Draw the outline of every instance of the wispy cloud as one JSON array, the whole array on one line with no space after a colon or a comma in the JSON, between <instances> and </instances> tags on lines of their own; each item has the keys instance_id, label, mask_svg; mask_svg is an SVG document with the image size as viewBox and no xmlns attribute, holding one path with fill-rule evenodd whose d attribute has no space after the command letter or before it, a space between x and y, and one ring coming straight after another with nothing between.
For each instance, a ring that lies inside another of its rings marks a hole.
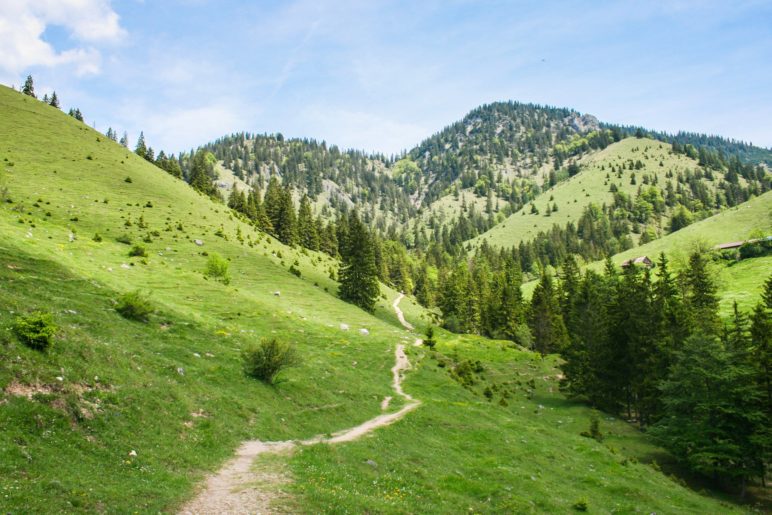
<instances>
[{"instance_id":1,"label":"wispy cloud","mask_svg":"<svg viewBox=\"0 0 772 515\"><path fill-rule=\"evenodd\" d=\"M70 65L78 76L92 75L100 72L101 54L94 44L117 41L125 35L125 31L120 25L117 14L105 0L16 0L0 3L0 72L7 77L16 77L23 71L35 66L50 67ZM62 50L55 49L43 36L48 26L59 26L65 28L77 43L75 47Z\"/></svg>"},{"instance_id":2,"label":"wispy cloud","mask_svg":"<svg viewBox=\"0 0 772 515\"><path fill-rule=\"evenodd\" d=\"M236 0L173 0L155 3L152 10L135 1L110 4L105 0L52 0L0 2L0 79L15 80L32 69L39 84L54 87L64 100L80 107L87 117L135 135L143 129L154 147L176 152L228 133L245 130L318 138L342 146L393 153L409 148L481 103L508 99L572 107L612 122L638 124L662 130L703 130L771 146L772 84L772 4L759 0L739 0L730 5L718 0L636 3L630 1L600 0L592 4L578 0L559 0L547 6L534 2L490 0L407 1L309 0L251 2ZM48 39L49 27L65 28L66 42Z\"/></svg>"}]
</instances>

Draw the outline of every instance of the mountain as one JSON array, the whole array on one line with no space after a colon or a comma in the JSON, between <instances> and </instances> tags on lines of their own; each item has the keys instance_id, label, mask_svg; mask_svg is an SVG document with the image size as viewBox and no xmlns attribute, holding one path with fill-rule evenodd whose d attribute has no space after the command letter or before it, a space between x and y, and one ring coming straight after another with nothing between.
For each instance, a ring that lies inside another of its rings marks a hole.
<instances>
[{"instance_id":1,"label":"mountain","mask_svg":"<svg viewBox=\"0 0 772 515\"><path fill-rule=\"evenodd\" d=\"M558 357L544 357L509 342L436 330L437 348L411 345L420 334L404 330L392 306L402 298L384 284L373 315L336 298L338 260L318 252L282 244L233 211L57 109L0 86L0 472L0 509L5 513L178 511L246 440L281 441L321 438L398 411L406 402L392 388L395 347L403 345L411 367L401 386L421 404L399 421L352 442L309 445L258 460L256 469L242 471L248 484L231 484L237 490L260 488L276 510L413 512L486 511L570 511L574 509L675 512L740 512L741 508L710 494L701 495L666 475L684 472L649 436L617 417L603 416L599 422L604 442L582 436L597 415L583 403L565 398L558 390ZM241 353L265 337L293 343L302 361L272 387L244 375ZM44 352L25 345L19 335L19 320L41 311L56 325L53 347ZM146 322L127 319L117 312L126 295L138 291L153 307ZM400 305L408 320L423 330L435 315L407 298ZM211 272L210 262L226 269L231 281Z\"/></svg>"},{"instance_id":2,"label":"mountain","mask_svg":"<svg viewBox=\"0 0 772 515\"><path fill-rule=\"evenodd\" d=\"M220 185L227 189L234 181L245 189L252 185L263 189L270 176L278 176L295 190L295 199L307 194L312 199L315 212L331 220L357 206L380 234L399 239L408 247L424 247L432 239L441 239L444 227L451 232L447 239L458 244L483 233L509 217L507 228L531 221L529 217L518 223L509 215L532 211L529 202L541 197L535 204L542 216L546 215L543 193L584 168L595 167L602 170L635 167L642 179L630 189L624 180L617 185L629 199L616 199L632 212L639 187L650 188L644 181L657 179L661 195L667 194L658 170L675 174L678 167L682 173L667 180L693 192L678 192L678 203L689 211L687 218L704 218L724 205L733 206L770 187L764 163L772 163L772 151L721 137L684 133L675 135L599 122L595 117L569 109L512 102L497 102L479 107L399 157L368 155L307 139L286 139L281 135L235 134L203 146L219 160ZM528 232L515 228L516 238L498 238L514 230L498 227L490 236L491 241L505 240L515 244L559 223L564 225L570 213L576 221L588 202L569 199L560 200L553 218L530 223ZM647 239L665 233L670 218L675 194L671 192L666 213L660 209L658 222L646 228L637 227L634 215L626 223L634 226L630 241L637 242L641 230L648 230ZM657 148L661 159L653 163L648 153L633 154L637 139L645 139L644 147ZM592 184L591 201L613 201L611 193L602 197ZM180 157L184 169L189 169L189 155ZM674 155L682 156L672 167L666 168ZM637 224L646 224L645 215L640 215ZM568 183L584 183L583 177Z\"/></svg>"}]
</instances>

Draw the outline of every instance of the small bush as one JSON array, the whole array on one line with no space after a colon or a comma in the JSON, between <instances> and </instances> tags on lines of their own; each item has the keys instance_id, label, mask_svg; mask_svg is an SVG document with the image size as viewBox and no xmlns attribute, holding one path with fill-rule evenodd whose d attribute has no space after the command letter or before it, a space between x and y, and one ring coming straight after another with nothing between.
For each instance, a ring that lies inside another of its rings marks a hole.
<instances>
[{"instance_id":1,"label":"small bush","mask_svg":"<svg viewBox=\"0 0 772 515\"><path fill-rule=\"evenodd\" d=\"M102 237L99 233L95 233L94 238L93 236L92 240L97 243L102 242L103 238Z\"/></svg>"},{"instance_id":2,"label":"small bush","mask_svg":"<svg viewBox=\"0 0 772 515\"><path fill-rule=\"evenodd\" d=\"M117 237L116 236L116 241L124 244L129 245L133 242L130 236L126 234L124 234Z\"/></svg>"},{"instance_id":3,"label":"small bush","mask_svg":"<svg viewBox=\"0 0 772 515\"><path fill-rule=\"evenodd\" d=\"M221 282L226 285L230 283L229 267L229 263L225 258L218 254L213 252L208 258L205 271L205 276L213 278Z\"/></svg>"},{"instance_id":4,"label":"small bush","mask_svg":"<svg viewBox=\"0 0 772 515\"><path fill-rule=\"evenodd\" d=\"M435 348L436 342L434 338L434 326L428 326L426 330L425 337L423 341L423 344L431 349Z\"/></svg>"},{"instance_id":5,"label":"small bush","mask_svg":"<svg viewBox=\"0 0 772 515\"><path fill-rule=\"evenodd\" d=\"M598 414L596 412L592 412L590 420L590 426L588 431L584 431L580 433L580 435L588 438L592 438L601 443L603 439L603 435L600 429L600 423Z\"/></svg>"},{"instance_id":6,"label":"small bush","mask_svg":"<svg viewBox=\"0 0 772 515\"><path fill-rule=\"evenodd\" d=\"M131 178L127 176L124 180L124 182L128 183L132 183L133 182Z\"/></svg>"},{"instance_id":7,"label":"small bush","mask_svg":"<svg viewBox=\"0 0 772 515\"><path fill-rule=\"evenodd\" d=\"M21 342L31 348L42 351L47 349L52 345L55 333L58 329L50 313L40 311L36 311L28 315L22 315L15 318L13 325L13 331Z\"/></svg>"},{"instance_id":8,"label":"small bush","mask_svg":"<svg viewBox=\"0 0 772 515\"><path fill-rule=\"evenodd\" d=\"M298 277L301 277L301 271L293 265L292 264L289 268L289 272Z\"/></svg>"},{"instance_id":9,"label":"small bush","mask_svg":"<svg viewBox=\"0 0 772 515\"><path fill-rule=\"evenodd\" d=\"M493 397L493 390L489 387L491 386L486 386L483 392L484 396L489 400L491 400Z\"/></svg>"},{"instance_id":10,"label":"small bush","mask_svg":"<svg viewBox=\"0 0 772 515\"><path fill-rule=\"evenodd\" d=\"M128 253L129 257L147 257L147 251L145 247L141 245L134 245Z\"/></svg>"},{"instance_id":11,"label":"small bush","mask_svg":"<svg viewBox=\"0 0 772 515\"><path fill-rule=\"evenodd\" d=\"M132 320L143 322L147 322L150 315L154 310L152 304L148 298L138 291L134 291L122 295L117 301L116 311L125 318Z\"/></svg>"},{"instance_id":12,"label":"small bush","mask_svg":"<svg viewBox=\"0 0 772 515\"><path fill-rule=\"evenodd\" d=\"M299 364L299 358L293 346L287 343L281 342L275 338L269 339L262 339L259 345L247 349L242 352L242 356L244 371L248 376L255 378L269 384L274 384L276 377L282 370Z\"/></svg>"},{"instance_id":13,"label":"small bush","mask_svg":"<svg viewBox=\"0 0 772 515\"><path fill-rule=\"evenodd\" d=\"M580 511L584 512L588 511L588 502L586 498L580 498L580 499L576 501L573 505L573 507L576 511Z\"/></svg>"}]
</instances>

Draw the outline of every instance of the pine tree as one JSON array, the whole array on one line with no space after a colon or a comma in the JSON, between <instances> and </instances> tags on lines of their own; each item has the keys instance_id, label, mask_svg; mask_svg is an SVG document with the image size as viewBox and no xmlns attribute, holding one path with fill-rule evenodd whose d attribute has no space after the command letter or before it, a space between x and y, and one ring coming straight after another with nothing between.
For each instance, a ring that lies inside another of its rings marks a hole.
<instances>
[{"instance_id":1,"label":"pine tree","mask_svg":"<svg viewBox=\"0 0 772 515\"><path fill-rule=\"evenodd\" d=\"M129 144L129 141L127 132L124 131L123 135L121 138L119 143L124 147L128 148Z\"/></svg>"},{"instance_id":2,"label":"pine tree","mask_svg":"<svg viewBox=\"0 0 772 515\"><path fill-rule=\"evenodd\" d=\"M298 233L301 245L306 248L312 250L319 250L320 243L316 225L311 209L310 202L308 196L304 195L301 200L298 211L297 222Z\"/></svg>"},{"instance_id":3,"label":"pine tree","mask_svg":"<svg viewBox=\"0 0 772 515\"><path fill-rule=\"evenodd\" d=\"M710 335L718 335L719 326L717 288L707 268L707 260L700 251L694 251L689 258L689 263L684 275L684 281L687 288L686 302L690 316L692 331L703 332Z\"/></svg>"},{"instance_id":4,"label":"pine tree","mask_svg":"<svg viewBox=\"0 0 772 515\"><path fill-rule=\"evenodd\" d=\"M570 335L570 344L561 352L565 362L561 365L564 377L561 381L561 389L573 396L585 395L593 406L611 406L615 405L613 385L609 383L611 376L606 373L610 354L608 334L609 330L608 305L607 298L612 295L603 278L593 271L587 271L582 280L573 305L575 326Z\"/></svg>"},{"instance_id":5,"label":"pine tree","mask_svg":"<svg viewBox=\"0 0 772 515\"><path fill-rule=\"evenodd\" d=\"M551 277L548 273L542 272L541 278L533 293L529 319L529 324L534 338L534 349L544 355L550 353L561 351L568 342L568 337Z\"/></svg>"},{"instance_id":6,"label":"pine tree","mask_svg":"<svg viewBox=\"0 0 772 515\"><path fill-rule=\"evenodd\" d=\"M145 159L147 155L147 149L143 132L141 130L135 149L135 154Z\"/></svg>"},{"instance_id":7,"label":"pine tree","mask_svg":"<svg viewBox=\"0 0 772 515\"><path fill-rule=\"evenodd\" d=\"M757 304L752 314L750 330L753 360L757 371L757 381L764 394L766 402L766 415L772 422L772 275L766 280L762 297L762 301ZM772 445L767 446L768 451L772 451Z\"/></svg>"},{"instance_id":8,"label":"pine tree","mask_svg":"<svg viewBox=\"0 0 772 515\"><path fill-rule=\"evenodd\" d=\"M339 273L340 277L339 296L344 300L358 306L367 311L372 312L380 291L378 282L371 236L364 225L360 220L356 211L352 211L348 218L348 228L346 237L341 250L342 264Z\"/></svg>"},{"instance_id":9,"label":"pine tree","mask_svg":"<svg viewBox=\"0 0 772 515\"><path fill-rule=\"evenodd\" d=\"M33 79L31 75L28 75L23 86L22 90L22 94L30 96L34 98L37 98L35 94L34 87Z\"/></svg>"},{"instance_id":10,"label":"pine tree","mask_svg":"<svg viewBox=\"0 0 772 515\"><path fill-rule=\"evenodd\" d=\"M740 360L715 337L701 332L687 338L682 349L678 352L668 378L661 386L664 415L650 431L678 458L693 470L706 475L732 480L743 490L747 479L759 474L764 454L756 437L761 431L760 424L768 422L759 408L759 394L754 381L753 369Z\"/></svg>"},{"instance_id":11,"label":"pine tree","mask_svg":"<svg viewBox=\"0 0 772 515\"><path fill-rule=\"evenodd\" d=\"M420 267L415 279L415 284L413 292L418 302L423 306L429 308L433 307L434 303L434 295L428 272L428 268L424 263L424 266Z\"/></svg>"},{"instance_id":12,"label":"pine tree","mask_svg":"<svg viewBox=\"0 0 772 515\"><path fill-rule=\"evenodd\" d=\"M265 203L260 201L260 191L255 191L253 196L249 197L254 204L254 208L256 215L255 220L259 228L270 234L274 234L274 229L272 223L265 210Z\"/></svg>"},{"instance_id":13,"label":"pine tree","mask_svg":"<svg viewBox=\"0 0 772 515\"><path fill-rule=\"evenodd\" d=\"M175 156L161 158L160 154L156 164L162 169L171 175L176 178L182 178L182 170L178 161L173 157Z\"/></svg>"},{"instance_id":14,"label":"pine tree","mask_svg":"<svg viewBox=\"0 0 772 515\"><path fill-rule=\"evenodd\" d=\"M295 246L298 242L298 237L297 222L294 205L292 199L292 193L288 184L280 190L278 202L279 208L276 214L276 220L272 221L277 239L286 245Z\"/></svg>"},{"instance_id":15,"label":"pine tree","mask_svg":"<svg viewBox=\"0 0 772 515\"><path fill-rule=\"evenodd\" d=\"M213 181L216 177L213 167L213 156L204 149L200 149L193 155L189 179L189 184L196 190L204 194L215 198L219 198L219 194Z\"/></svg>"},{"instance_id":16,"label":"pine tree","mask_svg":"<svg viewBox=\"0 0 772 515\"><path fill-rule=\"evenodd\" d=\"M56 93L55 90L52 94L51 99L50 97L49 105L58 109L60 108L60 104Z\"/></svg>"},{"instance_id":17,"label":"pine tree","mask_svg":"<svg viewBox=\"0 0 772 515\"><path fill-rule=\"evenodd\" d=\"M267 187L263 200L265 211L271 223L271 226L273 230L272 235L277 236L277 229L279 226L283 200L282 197L282 190L279 182L277 176L272 176Z\"/></svg>"},{"instance_id":18,"label":"pine tree","mask_svg":"<svg viewBox=\"0 0 772 515\"><path fill-rule=\"evenodd\" d=\"M243 191L241 191L234 185L229 196L227 205L231 209L243 214L246 214L247 210L247 202L245 197Z\"/></svg>"},{"instance_id":19,"label":"pine tree","mask_svg":"<svg viewBox=\"0 0 772 515\"><path fill-rule=\"evenodd\" d=\"M339 241L337 235L337 229L334 223L331 222L324 226L320 243L321 250L334 258L339 256Z\"/></svg>"},{"instance_id":20,"label":"pine tree","mask_svg":"<svg viewBox=\"0 0 772 515\"><path fill-rule=\"evenodd\" d=\"M569 254L564 262L562 270L562 279L560 285L560 304L562 316L567 329L570 334L574 332L577 320L574 311L574 304L580 285L580 272L575 258L573 254Z\"/></svg>"}]
</instances>

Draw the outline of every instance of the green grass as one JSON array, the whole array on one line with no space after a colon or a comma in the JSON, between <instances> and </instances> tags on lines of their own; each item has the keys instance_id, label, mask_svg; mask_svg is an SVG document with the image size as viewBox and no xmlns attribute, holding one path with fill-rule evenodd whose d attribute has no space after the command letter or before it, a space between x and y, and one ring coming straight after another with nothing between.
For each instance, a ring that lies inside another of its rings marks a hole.
<instances>
[{"instance_id":1,"label":"green grass","mask_svg":"<svg viewBox=\"0 0 772 515\"><path fill-rule=\"evenodd\" d=\"M736 302L740 310L749 313L761 299L764 283L768 277L772 276L772 255L757 258L747 259L737 262L721 263L717 280L720 298L720 307L722 314L728 316L733 312L733 304Z\"/></svg>"},{"instance_id":2,"label":"green grass","mask_svg":"<svg viewBox=\"0 0 772 515\"><path fill-rule=\"evenodd\" d=\"M335 298L336 283L327 276L335 263L326 256L285 247L100 134L49 106L0 87L0 188L7 187L11 202L0 206L0 512L172 512L191 496L204 475L218 469L243 439L282 440L332 432L358 424L378 413L381 398L389 394L394 344L415 338L400 327L390 306L397 293L385 287L373 316ZM482 382L469 391L463 388L420 349L411 349L411 359L418 365L405 386L425 404L398 423L354 444L305 448L284 461L296 479L289 504L310 511L428 511L467 511L567 510L581 495L588 498L593 512L638 507L660 511L726 512L729 507L685 489L646 465L620 466L625 457L659 452L645 436L620 421L608 421L619 454L577 436L590 415L584 406L563 400L555 388L553 363L485 340L452 338L442 333L440 351L486 362L485 384L519 381L508 407L485 401ZM240 350L264 337L276 337L295 344L303 363L287 371L274 388L246 377L241 369ZM50 311L60 329L51 350L43 354L19 343L10 330L16 315L39 309ZM147 323L126 320L115 311L115 299L136 289L148 295L156 310ZM208 255L216 252L229 260L229 285L204 277ZM400 304L408 319L422 330L429 315L407 298ZM123 235L147 248L148 257L128 257L131 246L116 240ZM524 398L523 381L533 376L538 385L531 399ZM379 462L375 470L361 463L365 455ZM418 494L415 498L394 492L396 486ZM287 271L297 261L300 279Z\"/></svg>"},{"instance_id":3,"label":"green grass","mask_svg":"<svg viewBox=\"0 0 772 515\"><path fill-rule=\"evenodd\" d=\"M518 245L522 241L530 241L541 231L547 232L555 223L564 228L569 222L578 222L585 207L591 203L598 205L613 203L613 194L609 190L612 183L617 185L618 189L634 198L639 187L646 187L642 181L644 174L657 176L659 187L664 189L667 182L666 173L671 170L674 174L696 169L698 165L696 161L683 155L672 153L668 144L646 138L626 138L598 152L592 153L580 160L582 169L577 175L559 183L541 194L533 203L539 209L539 214L531 214L531 205L527 205L490 230L471 241L474 246L486 241L491 245L509 247ZM623 170L621 179L609 170L611 165L618 167L629 161L642 161L644 169L635 171L637 185L629 184L633 170ZM558 204L558 211L546 217L547 205ZM667 226L667 217L661 223Z\"/></svg>"},{"instance_id":4,"label":"green grass","mask_svg":"<svg viewBox=\"0 0 772 515\"><path fill-rule=\"evenodd\" d=\"M692 512L732 512L732 505L701 496L653 469L652 461L666 462L669 458L642 434L624 422L603 415L600 429L607 436L602 444L578 434L588 429L590 412L582 404L567 400L556 391L554 361L498 343L475 338L460 338L441 332L437 349L441 355L483 361L485 370L470 389L460 388L430 351L411 348L411 360L419 366L407 379L406 391L423 400L423 405L404 421L370 438L342 446L324 445L300 449L288 461L295 480L291 487L306 512L367 513L520 513L524 512L567 513L578 500L587 498L592 512ZM487 386L496 389L489 402L483 392ZM499 405L503 397L508 406Z\"/></svg>"}]
</instances>

